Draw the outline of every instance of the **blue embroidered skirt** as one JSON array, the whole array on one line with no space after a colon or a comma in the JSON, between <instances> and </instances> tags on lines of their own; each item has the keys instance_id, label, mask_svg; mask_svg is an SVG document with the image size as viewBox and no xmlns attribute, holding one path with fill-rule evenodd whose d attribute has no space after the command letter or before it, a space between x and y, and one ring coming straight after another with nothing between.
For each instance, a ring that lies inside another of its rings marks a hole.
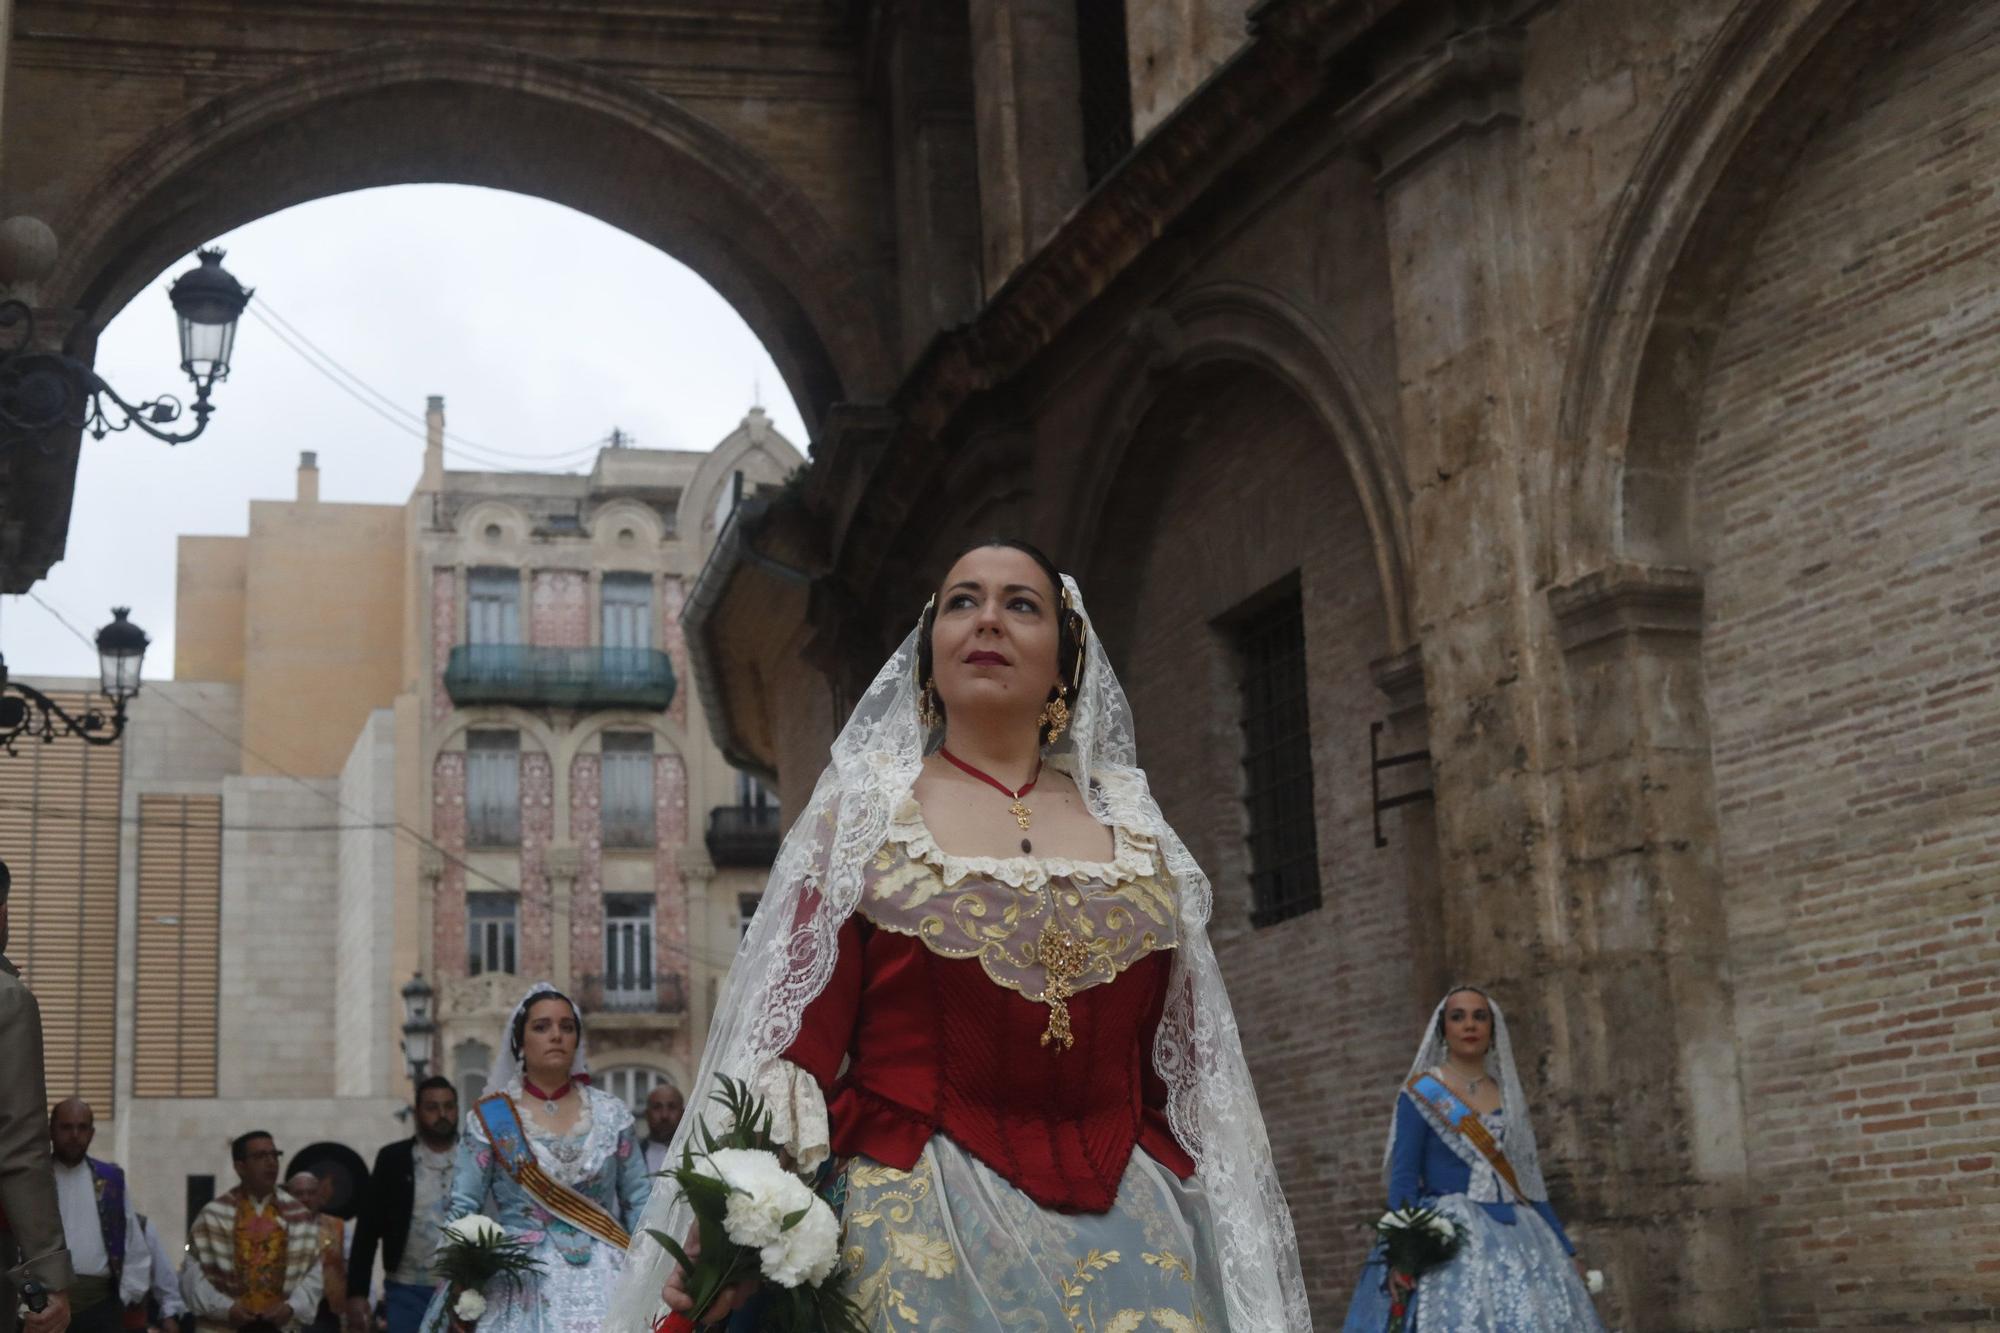
<instances>
[{"instance_id":1,"label":"blue embroidered skirt","mask_svg":"<svg viewBox=\"0 0 2000 1333\"><path fill-rule=\"evenodd\" d=\"M1517 1207L1513 1224L1503 1223L1462 1195L1449 1195L1429 1202L1465 1227L1466 1237L1456 1258L1420 1278L1407 1327L1413 1333L1602 1333L1604 1327L1570 1257L1555 1234L1532 1209ZM1379 1245L1365 1263L1343 1327L1344 1333L1382 1333L1389 1321L1390 1305L1382 1251Z\"/></svg>"}]
</instances>

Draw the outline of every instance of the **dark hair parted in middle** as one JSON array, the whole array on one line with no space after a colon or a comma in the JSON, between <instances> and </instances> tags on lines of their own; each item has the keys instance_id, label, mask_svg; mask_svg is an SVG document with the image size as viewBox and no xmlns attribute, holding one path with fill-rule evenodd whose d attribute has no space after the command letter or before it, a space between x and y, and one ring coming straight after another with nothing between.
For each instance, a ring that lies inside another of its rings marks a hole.
<instances>
[{"instance_id":1,"label":"dark hair parted in middle","mask_svg":"<svg viewBox=\"0 0 2000 1333\"><path fill-rule=\"evenodd\" d=\"M579 1043L581 1043L584 1027L582 1015L573 1000L566 995L553 989L537 992L527 1003L522 1005L513 1022L509 1038L511 1055L516 1066L522 1064L526 1024L535 1005L550 1000L559 1000L568 1005L577 1027Z\"/></svg>"},{"instance_id":2,"label":"dark hair parted in middle","mask_svg":"<svg viewBox=\"0 0 2000 1333\"><path fill-rule=\"evenodd\" d=\"M1066 604L1060 572L1054 562L1036 546L1020 538L995 537L970 543L953 557L952 565L972 551L993 548L1013 549L1029 556L1045 574L1050 584L1051 605L1058 609L1058 678L1073 707L1084 664L1084 623L1082 615ZM919 626L917 676L920 690L934 678L933 641L937 609L935 597L927 604ZM940 724L945 718L945 704L940 697L933 701ZM1046 724L1040 730L1042 744L1052 741ZM1058 689L1052 688L1047 699L1057 699Z\"/></svg>"}]
</instances>

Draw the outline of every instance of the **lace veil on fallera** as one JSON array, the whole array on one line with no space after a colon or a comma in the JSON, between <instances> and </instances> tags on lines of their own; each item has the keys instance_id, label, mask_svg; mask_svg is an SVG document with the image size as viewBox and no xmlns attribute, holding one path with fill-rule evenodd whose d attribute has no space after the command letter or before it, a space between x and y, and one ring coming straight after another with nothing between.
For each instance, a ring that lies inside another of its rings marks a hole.
<instances>
[{"instance_id":1,"label":"lace veil on fallera","mask_svg":"<svg viewBox=\"0 0 2000 1333\"><path fill-rule=\"evenodd\" d=\"M506 1092L517 1098L521 1096L524 1073L521 1057L512 1047L514 1029L522 1014L536 1001L546 996L568 997L547 981L538 981L532 985L513 1009L500 1029L494 1047L495 1054L485 1086L486 1094ZM579 1021L578 1039L570 1070L570 1078L587 1080L588 1066L586 1038L581 1026L581 1012L570 1001Z\"/></svg>"},{"instance_id":2,"label":"lace veil on fallera","mask_svg":"<svg viewBox=\"0 0 2000 1333\"><path fill-rule=\"evenodd\" d=\"M1504 1015L1498 1003L1475 987L1457 986L1447 991L1433 1012L1404 1083L1442 1065L1449 1051L1439 1025L1452 994L1470 990L1483 996L1492 1017L1492 1040L1485 1061L1488 1072L1498 1080L1503 1101L1499 1142L1528 1202L1547 1202L1548 1194L1539 1162L1538 1148L1517 1068ZM1476 1203L1518 1202L1490 1164L1460 1133L1440 1132L1441 1140L1473 1170L1466 1197ZM1396 1116L1392 1112L1383 1158L1384 1189L1388 1188L1390 1168L1396 1145Z\"/></svg>"},{"instance_id":3,"label":"lace veil on fallera","mask_svg":"<svg viewBox=\"0 0 2000 1333\"><path fill-rule=\"evenodd\" d=\"M1074 580L1064 575L1064 591L1085 624L1085 665L1067 736L1056 751L1098 821L1154 838L1178 892L1183 935L1154 1052L1155 1067L1169 1089L1169 1119L1176 1138L1198 1164L1198 1175L1214 1204L1215 1236L1229 1322L1236 1333L1258 1333L1311 1326L1293 1228L1278 1181L1235 1021L1205 928L1213 906L1209 881L1164 818L1139 768L1129 706L1099 643ZM833 746L831 761L782 844L765 893L719 998L701 1066L669 1154L677 1159L698 1113L713 1114L718 1074L749 1081L792 1045L806 1008L825 988L834 968L839 928L859 903L864 865L886 838L892 815L910 795L926 752L937 739L918 719L916 674L917 630L913 629L867 689ZM624 1333L650 1328L673 1263L662 1247L643 1234L649 1227L680 1238L693 1216L669 1183L660 1182L650 1199L606 1326Z\"/></svg>"}]
</instances>

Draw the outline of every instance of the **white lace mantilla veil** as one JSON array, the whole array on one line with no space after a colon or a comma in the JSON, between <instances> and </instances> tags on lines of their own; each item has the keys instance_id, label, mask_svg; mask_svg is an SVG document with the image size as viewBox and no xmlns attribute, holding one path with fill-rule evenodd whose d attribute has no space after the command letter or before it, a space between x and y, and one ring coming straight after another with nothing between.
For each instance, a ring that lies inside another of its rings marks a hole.
<instances>
[{"instance_id":1,"label":"white lace mantilla veil","mask_svg":"<svg viewBox=\"0 0 2000 1333\"><path fill-rule=\"evenodd\" d=\"M1151 796L1137 759L1129 705L1104 655L1073 578L1063 577L1070 606L1085 618L1085 665L1067 736L1051 756L1071 773L1095 818L1154 838L1179 891L1182 933L1154 1052L1156 1069L1169 1090L1168 1118L1211 1202L1226 1306L1232 1333L1274 1333L1311 1327L1293 1226L1277 1177L1233 1014L1205 928L1213 909L1210 884ZM834 969L838 930L860 901L864 865L885 841L892 813L908 798L931 740L916 711L917 632L914 628L867 688L835 744L809 802L785 836L761 902L723 987L685 1116L668 1150L677 1159L698 1113L720 1113L710 1098L722 1073L749 1082L792 1044L807 1005L823 991ZM693 1217L669 1182L660 1181L646 1209L605 1327L635 1333L652 1325L673 1260L644 1230L682 1237Z\"/></svg>"},{"instance_id":2,"label":"white lace mantilla veil","mask_svg":"<svg viewBox=\"0 0 2000 1333\"><path fill-rule=\"evenodd\" d=\"M1484 1063L1489 1073L1498 1079L1503 1099L1500 1144L1528 1202L1546 1202L1548 1197L1527 1102L1522 1089L1504 1015L1499 1004L1478 987L1459 985L1447 990L1434 1009L1404 1083L1399 1085L1398 1102L1409 1081L1440 1066L1448 1052L1438 1025L1452 994L1470 990L1483 996L1492 1015L1493 1037ZM1441 1134L1446 1145L1473 1169L1467 1197L1476 1203L1501 1202L1510 1192L1487 1161L1460 1134ZM1388 1191L1390 1166L1395 1151L1397 1118L1393 1108L1383 1158L1384 1191Z\"/></svg>"},{"instance_id":3,"label":"white lace mantilla veil","mask_svg":"<svg viewBox=\"0 0 2000 1333\"><path fill-rule=\"evenodd\" d=\"M536 981L512 1010L500 1030L494 1047L495 1053L485 1086L485 1095L504 1091L518 1097L522 1091L523 1068L511 1047L514 1025L522 1013L536 1000L546 995L556 995L570 999L548 981ZM586 1035L582 1028L582 1011L571 998L571 1005L579 1020L578 1042L569 1074L572 1079L587 1075L588 1068Z\"/></svg>"}]
</instances>

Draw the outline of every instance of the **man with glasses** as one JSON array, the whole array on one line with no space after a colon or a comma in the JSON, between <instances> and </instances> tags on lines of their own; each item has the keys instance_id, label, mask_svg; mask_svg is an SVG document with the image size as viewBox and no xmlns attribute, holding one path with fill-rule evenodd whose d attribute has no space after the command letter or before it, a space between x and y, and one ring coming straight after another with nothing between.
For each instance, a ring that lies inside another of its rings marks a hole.
<instances>
[{"instance_id":1,"label":"man with glasses","mask_svg":"<svg viewBox=\"0 0 2000 1333\"><path fill-rule=\"evenodd\" d=\"M240 1185L206 1204L190 1228L187 1259L182 1270L182 1291L200 1333L292 1333L314 1317L322 1295L322 1237L316 1213L277 1185L282 1155L268 1131L251 1131L233 1141L231 1154Z\"/></svg>"}]
</instances>

